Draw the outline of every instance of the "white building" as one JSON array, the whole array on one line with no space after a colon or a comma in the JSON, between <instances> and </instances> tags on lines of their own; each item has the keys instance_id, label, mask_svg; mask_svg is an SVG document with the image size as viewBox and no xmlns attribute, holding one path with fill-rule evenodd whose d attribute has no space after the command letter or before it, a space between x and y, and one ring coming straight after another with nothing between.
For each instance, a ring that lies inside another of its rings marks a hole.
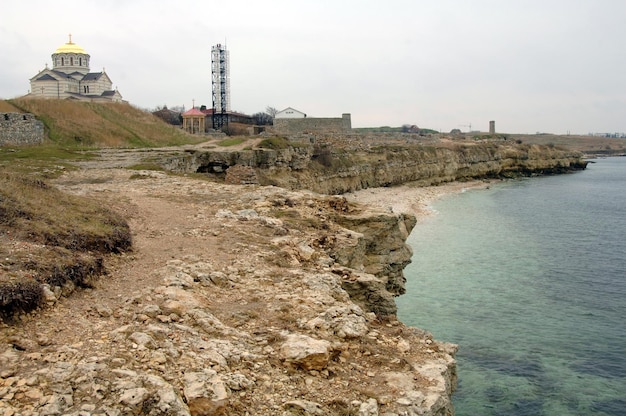
<instances>
[{"instance_id":1,"label":"white building","mask_svg":"<svg viewBox=\"0 0 626 416\"><path fill-rule=\"evenodd\" d=\"M274 118L306 118L307 116L306 114L291 107L287 107L287 108L277 112Z\"/></svg>"},{"instance_id":2,"label":"white building","mask_svg":"<svg viewBox=\"0 0 626 416\"><path fill-rule=\"evenodd\" d=\"M64 99L73 99L89 101L101 101L118 102L122 101L122 97L117 89L113 90L111 80L104 70L100 72L90 72L89 62L90 56L83 48L72 42L70 34L68 42L56 49L52 56L53 69L47 67L29 80L31 87L28 97L39 98Z\"/></svg>"}]
</instances>

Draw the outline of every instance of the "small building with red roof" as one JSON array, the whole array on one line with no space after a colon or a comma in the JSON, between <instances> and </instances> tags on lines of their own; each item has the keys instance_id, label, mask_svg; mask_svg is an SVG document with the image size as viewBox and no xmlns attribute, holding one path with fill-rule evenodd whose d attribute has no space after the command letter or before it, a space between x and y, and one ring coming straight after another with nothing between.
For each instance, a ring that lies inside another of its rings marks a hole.
<instances>
[{"instance_id":1,"label":"small building with red roof","mask_svg":"<svg viewBox=\"0 0 626 416\"><path fill-rule=\"evenodd\" d=\"M182 112L183 124L183 130L189 133L194 134L202 134L206 132L206 114L197 108L193 107L193 108L183 113Z\"/></svg>"}]
</instances>

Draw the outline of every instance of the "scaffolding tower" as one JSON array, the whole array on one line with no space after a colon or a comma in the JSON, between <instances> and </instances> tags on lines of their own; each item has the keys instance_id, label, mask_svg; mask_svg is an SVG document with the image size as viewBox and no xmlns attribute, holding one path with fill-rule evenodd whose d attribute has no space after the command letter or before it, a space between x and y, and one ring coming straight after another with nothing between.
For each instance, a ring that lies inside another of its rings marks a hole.
<instances>
[{"instance_id":1,"label":"scaffolding tower","mask_svg":"<svg viewBox=\"0 0 626 416\"><path fill-rule=\"evenodd\" d=\"M212 97L213 113L212 117L214 129L219 129L228 124L228 118L227 114L230 110L230 72L229 53L223 45L217 44L211 48L212 90Z\"/></svg>"}]
</instances>

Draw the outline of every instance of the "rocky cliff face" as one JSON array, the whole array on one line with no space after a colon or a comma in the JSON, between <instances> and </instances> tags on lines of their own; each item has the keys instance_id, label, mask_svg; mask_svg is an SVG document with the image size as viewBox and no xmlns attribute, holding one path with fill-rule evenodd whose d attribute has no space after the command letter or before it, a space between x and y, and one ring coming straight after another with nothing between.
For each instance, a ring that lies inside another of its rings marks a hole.
<instances>
[{"instance_id":1,"label":"rocky cliff face","mask_svg":"<svg viewBox=\"0 0 626 416\"><path fill-rule=\"evenodd\" d=\"M373 187L384 187L413 182L422 185L430 185L453 181L486 178L497 178L558 173L584 169L586 164L580 153L563 150L548 146L521 144L503 141L472 142L468 141L447 142L417 141L405 141L400 144L384 142L361 142L356 145L357 138L352 140L351 145L338 147L336 140L326 140L321 143L315 142L277 150L259 149L232 151L196 150L181 156L173 157L164 162L165 168L179 172L192 172L225 173L232 165L247 166L255 169L259 184L280 186L289 189L306 189L325 194L340 194Z\"/></svg>"}]
</instances>

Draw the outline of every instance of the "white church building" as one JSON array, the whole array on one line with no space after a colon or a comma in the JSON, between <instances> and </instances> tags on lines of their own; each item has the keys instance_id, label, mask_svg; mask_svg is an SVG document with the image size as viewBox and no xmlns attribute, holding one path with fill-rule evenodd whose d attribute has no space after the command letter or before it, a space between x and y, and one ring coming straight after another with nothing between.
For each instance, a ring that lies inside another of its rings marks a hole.
<instances>
[{"instance_id":1,"label":"white church building","mask_svg":"<svg viewBox=\"0 0 626 416\"><path fill-rule=\"evenodd\" d=\"M68 42L56 49L52 56L53 69L47 67L30 79L30 91L27 97L57 99L73 99L87 101L123 102L122 97L118 90L112 88L112 81L103 69L101 72L90 72L89 62L90 56L83 48L73 42L70 34Z\"/></svg>"}]
</instances>

